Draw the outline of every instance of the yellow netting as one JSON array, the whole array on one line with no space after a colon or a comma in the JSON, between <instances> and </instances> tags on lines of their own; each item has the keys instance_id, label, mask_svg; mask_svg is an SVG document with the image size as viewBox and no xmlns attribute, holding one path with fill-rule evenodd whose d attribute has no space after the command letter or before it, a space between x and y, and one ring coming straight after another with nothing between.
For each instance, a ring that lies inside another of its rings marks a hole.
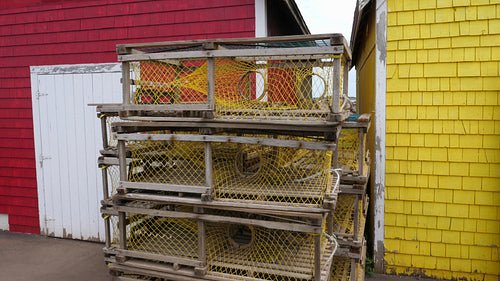
<instances>
[{"instance_id":1,"label":"yellow netting","mask_svg":"<svg viewBox=\"0 0 500 281\"><path fill-rule=\"evenodd\" d=\"M214 200L257 202L261 204L275 203L285 205L317 205L322 204L325 194L332 192L336 176L331 171L331 163L332 153L328 151L275 147L258 145L227 143L212 143L213 156L211 160L213 167L213 192ZM200 142L178 141L135 141L127 143L134 160L130 166L129 181L138 182L168 183L177 185L206 186L204 145Z\"/></svg>"},{"instance_id":2,"label":"yellow netting","mask_svg":"<svg viewBox=\"0 0 500 281\"><path fill-rule=\"evenodd\" d=\"M305 233L280 230L275 230L251 226L209 223L207 227L207 257L210 274L222 273L232 275L235 280L242 280L246 277L250 277L269 280L291 280L312 279L314 255L314 235Z\"/></svg>"},{"instance_id":3,"label":"yellow netting","mask_svg":"<svg viewBox=\"0 0 500 281\"><path fill-rule=\"evenodd\" d=\"M365 159L365 149L362 151L360 151L359 140L359 129L342 129L338 142L338 156L340 168L341 168L345 171L359 171L359 164L358 157L359 153L363 153L363 159ZM367 166L365 161L363 161L363 170L366 174L367 170ZM363 147L366 148L365 133L363 136Z\"/></svg>"},{"instance_id":4,"label":"yellow netting","mask_svg":"<svg viewBox=\"0 0 500 281\"><path fill-rule=\"evenodd\" d=\"M226 150L214 150L214 173L215 179L214 195L217 200L271 202L286 204L321 204L326 193L331 192L334 177L330 171L332 154L326 151L289 148L268 147L257 145L225 144Z\"/></svg>"},{"instance_id":5,"label":"yellow netting","mask_svg":"<svg viewBox=\"0 0 500 281\"><path fill-rule=\"evenodd\" d=\"M145 215L134 214L128 216L130 229L127 239L127 249L134 251L138 251L163 255L193 259L198 259L198 227L196 221L188 219L169 218Z\"/></svg>"},{"instance_id":6,"label":"yellow netting","mask_svg":"<svg viewBox=\"0 0 500 281\"><path fill-rule=\"evenodd\" d=\"M364 281L365 277L365 272L364 267L361 263L357 262L355 264L355 269L352 268L351 259L346 257L334 257L332 262L331 273L331 277L330 281L350 281L348 280L354 281L354 280L359 281ZM355 279L353 280L351 278L351 270L356 270L355 275Z\"/></svg>"},{"instance_id":7,"label":"yellow netting","mask_svg":"<svg viewBox=\"0 0 500 281\"><path fill-rule=\"evenodd\" d=\"M354 237L356 241L360 241L364 234L364 230L366 218L365 217L363 211L364 210L363 201L359 199L358 195L348 194L339 194L335 208L334 213L333 219L334 225L334 232L342 234L354 234L355 228L357 228L357 232L358 236ZM358 220L358 224L356 226L355 219L356 215ZM358 210L356 210L356 202L358 202Z\"/></svg>"},{"instance_id":8,"label":"yellow netting","mask_svg":"<svg viewBox=\"0 0 500 281\"><path fill-rule=\"evenodd\" d=\"M334 59L341 59L343 65L344 59L327 55L322 56L305 56L253 58L220 58L215 61L215 100L216 118L249 118L276 119L297 119L324 120L332 110L332 106L336 106L338 111L341 105L332 105L332 99L334 88L334 78L333 63ZM132 78L135 89L133 103L138 104L207 104L207 60L169 60L167 61L144 61L131 63ZM337 86L342 92L343 66L340 71L340 82Z\"/></svg>"},{"instance_id":9,"label":"yellow netting","mask_svg":"<svg viewBox=\"0 0 500 281\"><path fill-rule=\"evenodd\" d=\"M166 183L180 185L185 185L206 186L205 174L204 151L203 143L199 142L161 141L134 141L126 143L131 152L131 156L134 160L130 165L130 170L128 180L132 182Z\"/></svg>"}]
</instances>

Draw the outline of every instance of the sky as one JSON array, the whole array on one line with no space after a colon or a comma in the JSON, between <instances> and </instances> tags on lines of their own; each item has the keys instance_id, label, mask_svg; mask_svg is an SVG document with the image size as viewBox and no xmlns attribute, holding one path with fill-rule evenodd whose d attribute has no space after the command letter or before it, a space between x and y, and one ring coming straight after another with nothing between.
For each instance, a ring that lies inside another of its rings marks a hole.
<instances>
[{"instance_id":1,"label":"sky","mask_svg":"<svg viewBox=\"0 0 500 281\"><path fill-rule=\"evenodd\" d=\"M355 8L356 6L356 0L295 0L296 3L312 35L313 34L336 33L342 33L349 44L350 40L351 32ZM356 96L355 70L354 69L349 72L349 96L354 97Z\"/></svg>"}]
</instances>

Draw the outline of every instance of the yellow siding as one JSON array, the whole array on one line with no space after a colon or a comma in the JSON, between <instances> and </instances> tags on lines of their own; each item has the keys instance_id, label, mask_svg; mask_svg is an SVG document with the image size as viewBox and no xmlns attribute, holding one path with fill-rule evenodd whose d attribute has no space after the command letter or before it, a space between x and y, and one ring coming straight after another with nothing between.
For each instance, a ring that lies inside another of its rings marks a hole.
<instances>
[{"instance_id":1,"label":"yellow siding","mask_svg":"<svg viewBox=\"0 0 500 281\"><path fill-rule=\"evenodd\" d=\"M386 146L385 257L387 272L407 275L414 274L446 279L497 280L500 273L500 78L500 0L388 0L387 55L387 105Z\"/></svg>"}]
</instances>

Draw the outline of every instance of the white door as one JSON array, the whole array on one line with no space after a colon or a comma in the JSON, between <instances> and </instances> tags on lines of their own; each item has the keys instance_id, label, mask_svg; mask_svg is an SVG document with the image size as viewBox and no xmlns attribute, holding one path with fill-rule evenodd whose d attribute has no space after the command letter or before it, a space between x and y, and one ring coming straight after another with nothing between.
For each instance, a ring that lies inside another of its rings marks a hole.
<instances>
[{"instance_id":1,"label":"white door","mask_svg":"<svg viewBox=\"0 0 500 281\"><path fill-rule=\"evenodd\" d=\"M85 65L36 66L31 66L31 79L33 112L38 196L41 233L49 236L97 241L104 241L104 224L100 214L100 202L103 198L101 172L97 165L97 158L102 147L100 124L95 107L87 105L98 103L121 103L121 68L119 64L87 64Z\"/></svg>"}]
</instances>

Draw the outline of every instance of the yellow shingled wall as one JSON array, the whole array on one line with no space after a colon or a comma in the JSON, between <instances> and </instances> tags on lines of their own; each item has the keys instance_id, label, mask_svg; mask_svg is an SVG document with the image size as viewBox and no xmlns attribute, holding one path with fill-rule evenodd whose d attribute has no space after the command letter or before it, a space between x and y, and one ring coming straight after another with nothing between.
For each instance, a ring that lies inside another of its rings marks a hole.
<instances>
[{"instance_id":1,"label":"yellow shingled wall","mask_svg":"<svg viewBox=\"0 0 500 281\"><path fill-rule=\"evenodd\" d=\"M385 259L388 273L424 275L443 279L498 280L500 273L500 78L500 0L388 0L387 55L386 185L385 204Z\"/></svg>"}]
</instances>

